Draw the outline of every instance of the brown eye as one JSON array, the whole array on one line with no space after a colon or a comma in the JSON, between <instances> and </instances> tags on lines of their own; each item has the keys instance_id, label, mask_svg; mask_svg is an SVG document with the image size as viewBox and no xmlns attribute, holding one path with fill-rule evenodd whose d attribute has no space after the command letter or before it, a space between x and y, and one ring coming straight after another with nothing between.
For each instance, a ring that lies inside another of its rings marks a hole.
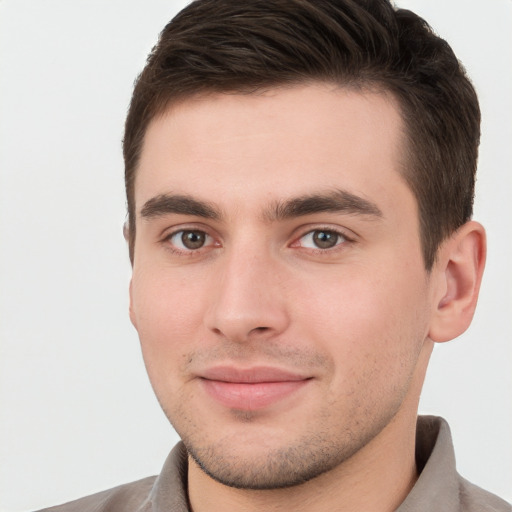
<instances>
[{"instance_id":1,"label":"brown eye","mask_svg":"<svg viewBox=\"0 0 512 512\"><path fill-rule=\"evenodd\" d=\"M300 247L315 249L329 249L334 247L338 245L346 240L341 234L335 231L325 230L314 230L304 235L301 239Z\"/></svg>"},{"instance_id":2,"label":"brown eye","mask_svg":"<svg viewBox=\"0 0 512 512\"><path fill-rule=\"evenodd\" d=\"M325 249L333 247L338 243L339 236L337 233L326 231L315 231L313 235L313 240L316 246L319 248Z\"/></svg>"},{"instance_id":3,"label":"brown eye","mask_svg":"<svg viewBox=\"0 0 512 512\"><path fill-rule=\"evenodd\" d=\"M204 232L199 230L181 230L172 234L168 239L172 246L182 251L191 251L200 249L207 245L211 244L212 240L210 236Z\"/></svg>"},{"instance_id":4,"label":"brown eye","mask_svg":"<svg viewBox=\"0 0 512 512\"><path fill-rule=\"evenodd\" d=\"M184 246L188 249L199 249L205 244L206 236L204 232L196 231L183 231L181 236L181 240Z\"/></svg>"}]
</instances>

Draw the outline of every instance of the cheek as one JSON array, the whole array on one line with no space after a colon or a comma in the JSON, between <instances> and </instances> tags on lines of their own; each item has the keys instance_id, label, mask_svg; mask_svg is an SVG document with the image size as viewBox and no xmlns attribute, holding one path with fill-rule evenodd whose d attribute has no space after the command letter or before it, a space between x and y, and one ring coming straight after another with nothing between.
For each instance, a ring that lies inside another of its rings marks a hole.
<instances>
[{"instance_id":1,"label":"cheek","mask_svg":"<svg viewBox=\"0 0 512 512\"><path fill-rule=\"evenodd\" d=\"M132 281L132 308L145 362L151 377L154 372L165 371L164 366L178 364L186 352L190 350L191 345L197 337L197 332L201 325L204 296L200 291L205 288L200 279L193 279L181 276L174 272L154 272L148 271L140 272L135 269Z\"/></svg>"},{"instance_id":2,"label":"cheek","mask_svg":"<svg viewBox=\"0 0 512 512\"><path fill-rule=\"evenodd\" d=\"M425 284L420 277L422 272L401 272L399 268L377 271L375 266L370 269L361 268L342 274L336 279L318 279L302 292L301 310L295 315L309 320L301 323L307 339L315 339L318 348L330 354L335 361L338 374L337 379L358 382L364 373L398 374L411 371L428 330L428 322Z\"/></svg>"}]
</instances>

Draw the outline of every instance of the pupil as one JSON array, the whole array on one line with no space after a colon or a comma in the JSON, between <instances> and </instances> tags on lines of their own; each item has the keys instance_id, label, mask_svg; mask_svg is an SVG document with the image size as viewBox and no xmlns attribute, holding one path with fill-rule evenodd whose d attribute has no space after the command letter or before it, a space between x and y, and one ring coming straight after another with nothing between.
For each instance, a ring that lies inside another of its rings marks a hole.
<instances>
[{"instance_id":1,"label":"pupil","mask_svg":"<svg viewBox=\"0 0 512 512\"><path fill-rule=\"evenodd\" d=\"M205 234L201 232L197 231L185 231L182 235L182 239L183 245L189 249L196 249L200 248L204 245L205 241Z\"/></svg>"},{"instance_id":2,"label":"pupil","mask_svg":"<svg viewBox=\"0 0 512 512\"><path fill-rule=\"evenodd\" d=\"M313 237L315 244L320 248L330 248L335 246L339 237L336 233L325 231L318 231L314 233Z\"/></svg>"}]
</instances>

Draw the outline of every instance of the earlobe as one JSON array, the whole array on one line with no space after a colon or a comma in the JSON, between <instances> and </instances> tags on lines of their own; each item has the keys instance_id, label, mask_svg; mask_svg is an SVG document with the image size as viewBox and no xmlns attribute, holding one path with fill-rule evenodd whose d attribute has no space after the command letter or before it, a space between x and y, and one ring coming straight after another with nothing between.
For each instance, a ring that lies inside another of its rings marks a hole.
<instances>
[{"instance_id":1,"label":"earlobe","mask_svg":"<svg viewBox=\"0 0 512 512\"><path fill-rule=\"evenodd\" d=\"M470 221L457 230L442 246L439 251L438 259L433 270L435 274L437 294L434 298L433 306L434 310L429 333L429 337L436 342L443 342L448 341L462 334L469 326L472 320L476 306L486 257L486 240L484 228L478 223L474 221Z\"/></svg>"}]
</instances>

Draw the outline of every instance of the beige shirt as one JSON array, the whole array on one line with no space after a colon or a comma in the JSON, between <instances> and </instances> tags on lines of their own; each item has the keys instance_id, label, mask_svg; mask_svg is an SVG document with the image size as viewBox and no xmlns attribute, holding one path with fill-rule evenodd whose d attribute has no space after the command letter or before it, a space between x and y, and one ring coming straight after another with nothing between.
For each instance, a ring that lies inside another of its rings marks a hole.
<instances>
[{"instance_id":1,"label":"beige shirt","mask_svg":"<svg viewBox=\"0 0 512 512\"><path fill-rule=\"evenodd\" d=\"M481 489L462 478L456 471L452 440L448 424L441 418L430 416L422 416L418 418L416 448L416 458L420 475L415 485L396 512L512 512L512 506L501 499ZM46 512L189 512L187 496L187 455L183 444L179 443L170 453L159 476L151 477L105 491L62 505L45 509Z\"/></svg>"}]
</instances>

